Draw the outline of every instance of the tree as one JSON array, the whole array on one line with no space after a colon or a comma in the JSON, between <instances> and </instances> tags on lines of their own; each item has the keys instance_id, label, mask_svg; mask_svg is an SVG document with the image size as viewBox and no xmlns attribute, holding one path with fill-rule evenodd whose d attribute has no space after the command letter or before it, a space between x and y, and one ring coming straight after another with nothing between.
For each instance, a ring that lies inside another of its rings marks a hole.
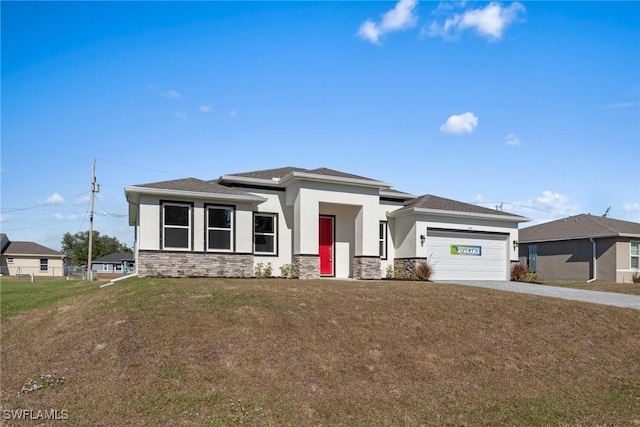
<instances>
[{"instance_id":1,"label":"tree","mask_svg":"<svg viewBox=\"0 0 640 427\"><path fill-rule=\"evenodd\" d=\"M79 232L73 235L67 232L63 235L62 242L62 251L70 260L72 265L78 266L81 265L86 265L88 260L89 231ZM131 252L131 250L127 245L122 243L116 238L105 235L100 235L99 231L93 231L92 248L92 260L96 259L109 254L117 252Z\"/></svg>"}]
</instances>

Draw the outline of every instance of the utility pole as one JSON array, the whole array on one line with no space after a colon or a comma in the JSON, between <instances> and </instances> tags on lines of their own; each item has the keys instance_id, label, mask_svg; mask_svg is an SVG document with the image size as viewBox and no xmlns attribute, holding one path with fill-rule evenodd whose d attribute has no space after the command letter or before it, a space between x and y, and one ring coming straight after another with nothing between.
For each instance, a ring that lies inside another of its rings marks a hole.
<instances>
[{"instance_id":1,"label":"utility pole","mask_svg":"<svg viewBox=\"0 0 640 427\"><path fill-rule=\"evenodd\" d=\"M94 207L95 195L99 190L99 186L96 182L95 170L96 164L95 158L92 163L91 193L90 200L89 225L88 248L88 255L87 278L88 281L92 281L92 254L93 232Z\"/></svg>"}]
</instances>

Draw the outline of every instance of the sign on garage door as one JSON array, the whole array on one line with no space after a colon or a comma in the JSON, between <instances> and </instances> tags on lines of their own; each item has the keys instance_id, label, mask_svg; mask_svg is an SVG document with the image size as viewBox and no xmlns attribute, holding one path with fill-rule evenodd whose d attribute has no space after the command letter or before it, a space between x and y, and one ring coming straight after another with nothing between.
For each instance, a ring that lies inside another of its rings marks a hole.
<instances>
[{"instance_id":1,"label":"sign on garage door","mask_svg":"<svg viewBox=\"0 0 640 427\"><path fill-rule=\"evenodd\" d=\"M434 269L433 280L508 280L508 235L504 234L472 233L453 230L427 230L427 254Z\"/></svg>"}]
</instances>

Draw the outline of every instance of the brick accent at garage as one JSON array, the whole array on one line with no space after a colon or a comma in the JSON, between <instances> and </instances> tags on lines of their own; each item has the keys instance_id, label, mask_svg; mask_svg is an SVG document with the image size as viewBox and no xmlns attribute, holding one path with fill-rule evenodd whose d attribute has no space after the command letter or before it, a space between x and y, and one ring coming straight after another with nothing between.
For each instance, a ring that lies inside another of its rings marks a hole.
<instances>
[{"instance_id":1,"label":"brick accent at garage","mask_svg":"<svg viewBox=\"0 0 640 427\"><path fill-rule=\"evenodd\" d=\"M428 262L427 258L418 257L416 258L398 258L394 259L394 271L397 279L411 279L414 277L414 273L416 266L420 263L426 263Z\"/></svg>"},{"instance_id":2,"label":"brick accent at garage","mask_svg":"<svg viewBox=\"0 0 640 427\"><path fill-rule=\"evenodd\" d=\"M377 280L381 278L381 261L379 256L355 256L353 260L353 277L356 279L373 280Z\"/></svg>"},{"instance_id":3,"label":"brick accent at garage","mask_svg":"<svg viewBox=\"0 0 640 427\"><path fill-rule=\"evenodd\" d=\"M253 254L224 254L185 252L147 251L140 251L138 255L138 262L137 269L139 277L252 277L254 273L254 259Z\"/></svg>"},{"instance_id":4,"label":"brick accent at garage","mask_svg":"<svg viewBox=\"0 0 640 427\"><path fill-rule=\"evenodd\" d=\"M292 260L292 264L293 276L300 279L315 279L320 277L319 270L319 255L294 255Z\"/></svg>"}]
</instances>

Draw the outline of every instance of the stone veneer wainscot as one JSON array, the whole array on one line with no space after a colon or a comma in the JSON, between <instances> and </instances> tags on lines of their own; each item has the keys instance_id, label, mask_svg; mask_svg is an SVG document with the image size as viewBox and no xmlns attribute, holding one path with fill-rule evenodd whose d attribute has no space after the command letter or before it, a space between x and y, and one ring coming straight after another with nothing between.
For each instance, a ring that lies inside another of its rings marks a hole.
<instances>
[{"instance_id":1,"label":"stone veneer wainscot","mask_svg":"<svg viewBox=\"0 0 640 427\"><path fill-rule=\"evenodd\" d=\"M292 262L293 277L301 279L315 279L320 277L319 270L319 255L294 255Z\"/></svg>"},{"instance_id":2,"label":"stone veneer wainscot","mask_svg":"<svg viewBox=\"0 0 640 427\"><path fill-rule=\"evenodd\" d=\"M416 266L420 263L427 263L429 259L421 257L414 258L398 258L394 259L394 270L399 275L398 279L411 279L414 277L414 273Z\"/></svg>"},{"instance_id":3,"label":"stone veneer wainscot","mask_svg":"<svg viewBox=\"0 0 640 427\"><path fill-rule=\"evenodd\" d=\"M381 259L377 256L355 256L353 259L353 277L356 279L372 280L376 280L381 279Z\"/></svg>"},{"instance_id":4,"label":"stone veneer wainscot","mask_svg":"<svg viewBox=\"0 0 640 427\"><path fill-rule=\"evenodd\" d=\"M137 269L139 277L157 276L164 277L254 277L254 254L230 254L187 252L147 251L139 251Z\"/></svg>"}]
</instances>

